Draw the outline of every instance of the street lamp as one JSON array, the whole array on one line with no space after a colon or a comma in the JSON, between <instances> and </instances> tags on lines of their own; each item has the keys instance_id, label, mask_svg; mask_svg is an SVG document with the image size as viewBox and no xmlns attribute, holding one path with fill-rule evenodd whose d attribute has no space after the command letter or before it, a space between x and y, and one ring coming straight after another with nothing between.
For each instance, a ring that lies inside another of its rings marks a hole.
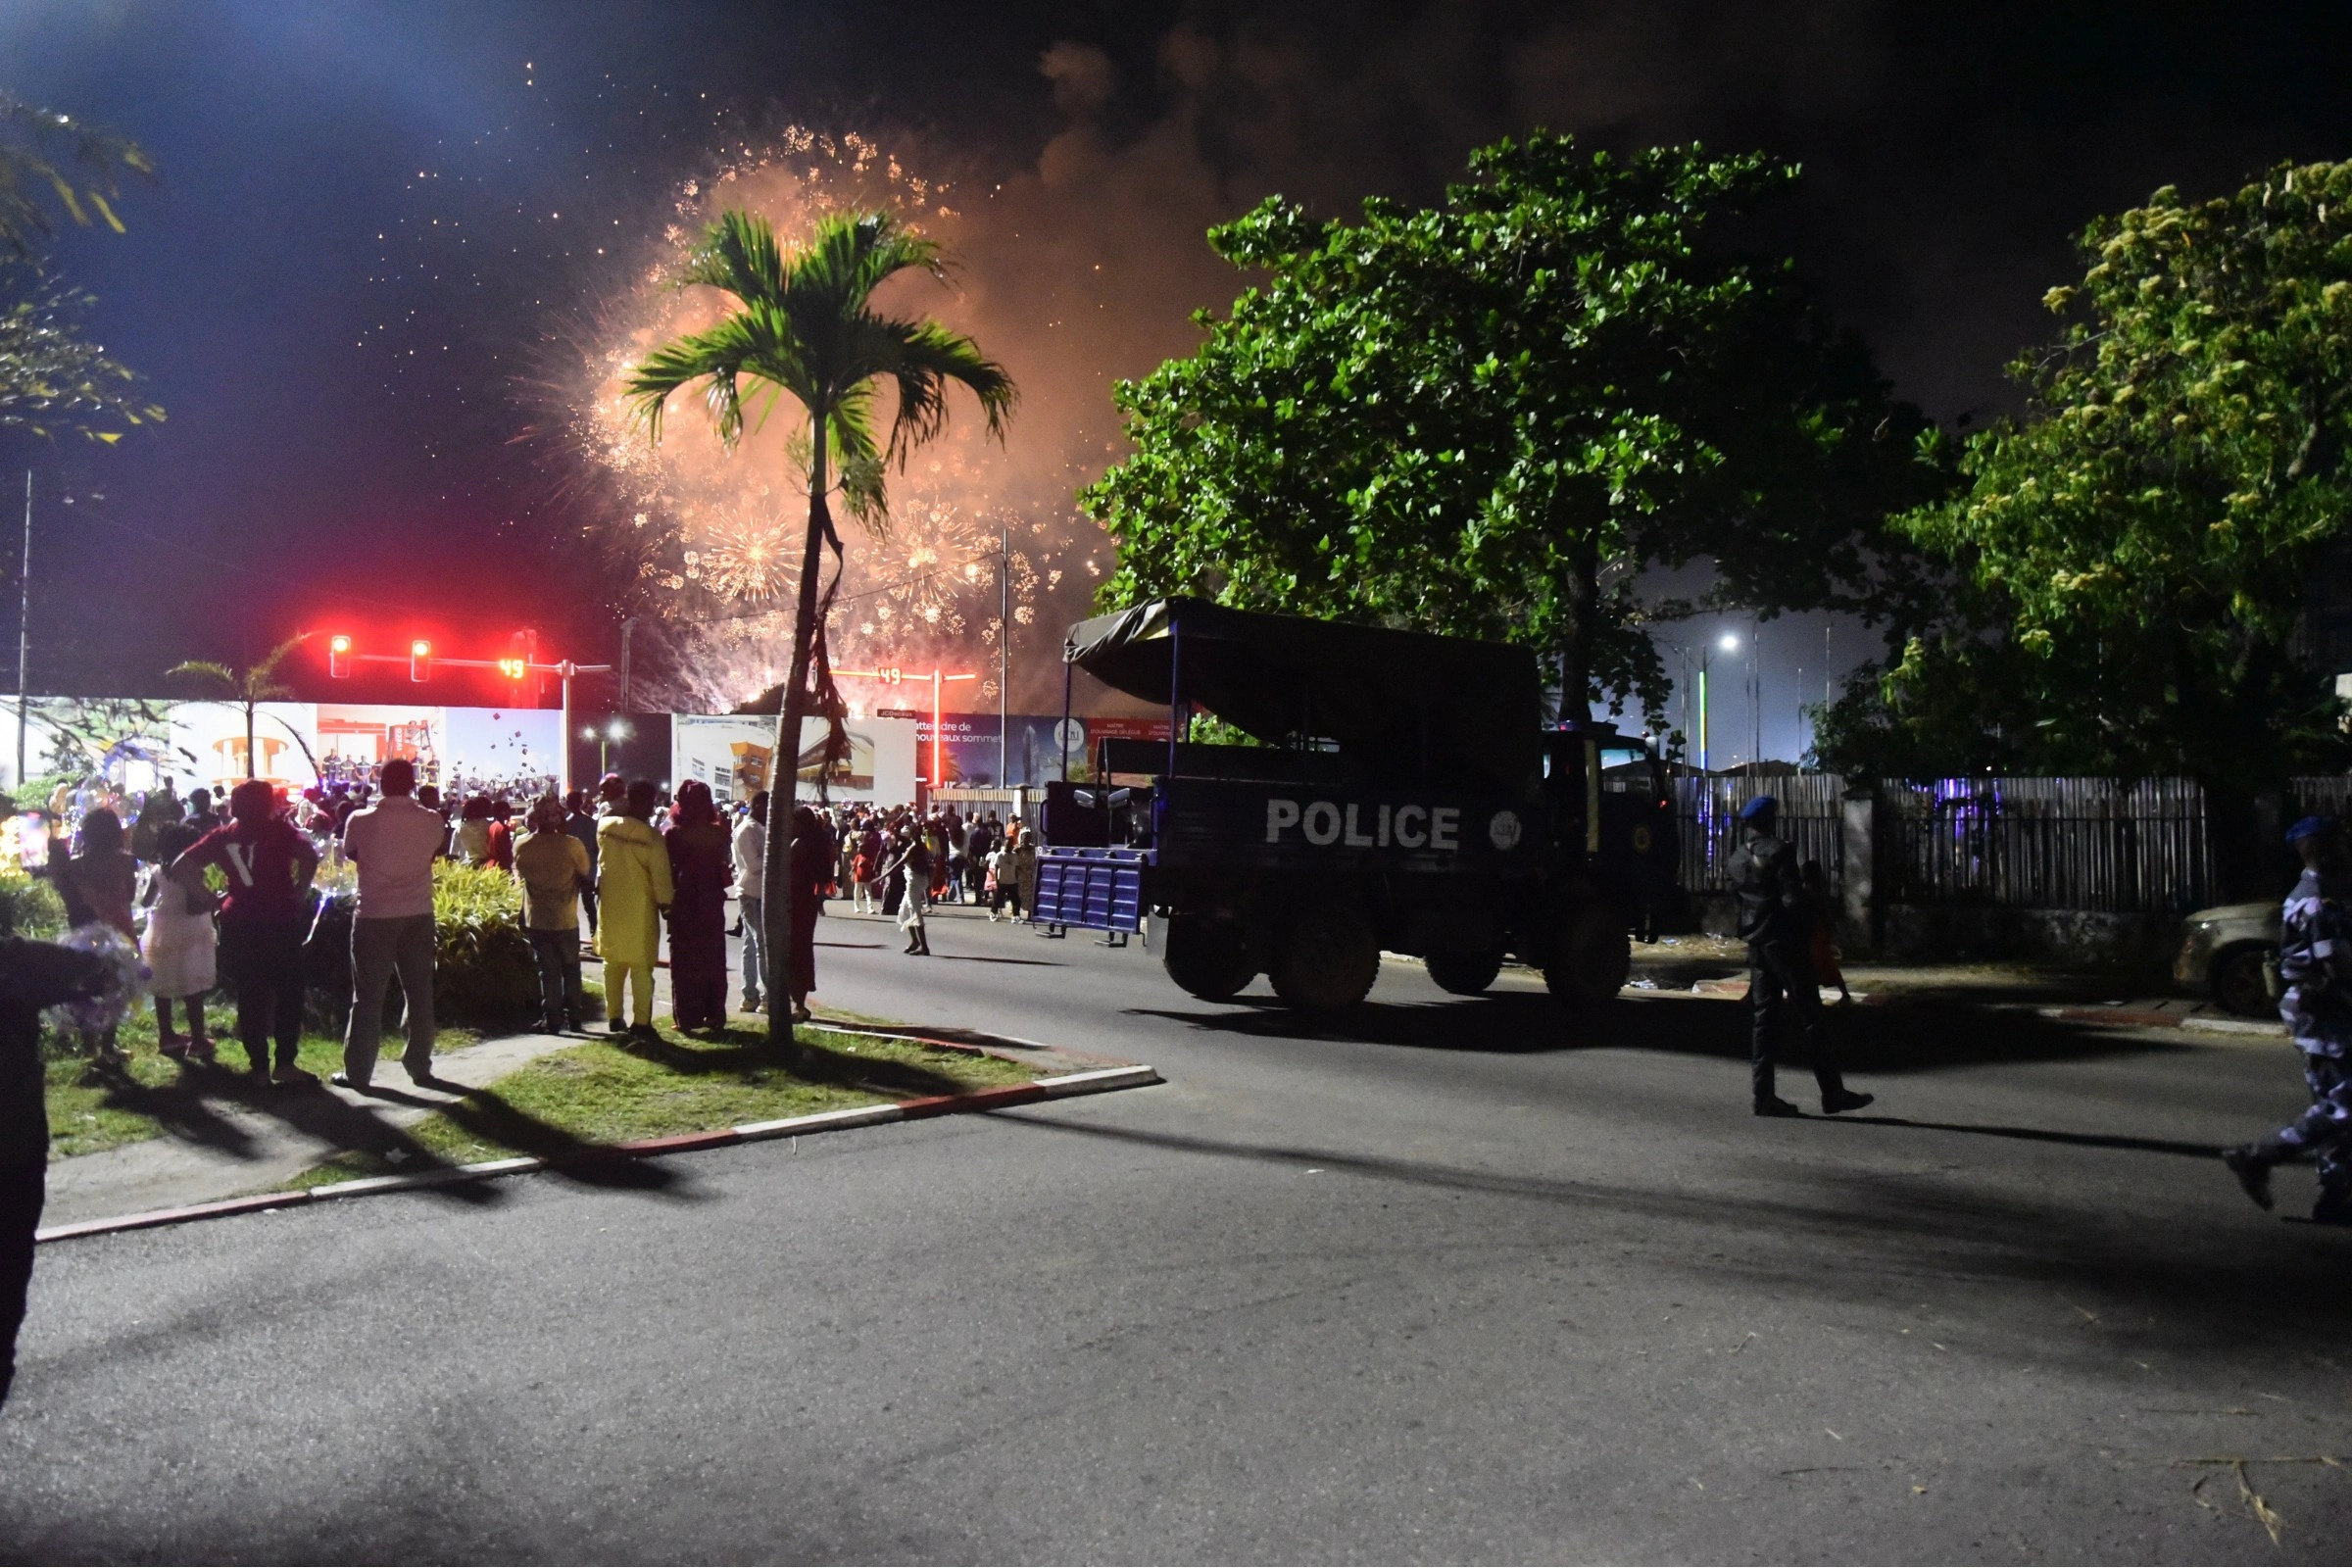
<instances>
[{"instance_id":1,"label":"street lamp","mask_svg":"<svg viewBox=\"0 0 2352 1568\"><path fill-rule=\"evenodd\" d=\"M583 732L600 739L600 776L610 772L610 745L624 740L630 735L630 728L625 718L613 717L600 734L593 730Z\"/></svg>"},{"instance_id":2,"label":"street lamp","mask_svg":"<svg viewBox=\"0 0 2352 1568\"><path fill-rule=\"evenodd\" d=\"M1716 647L1728 653L1736 651L1740 645L1737 635L1727 632L1711 647L1702 649L1699 667L1699 761L1702 774L1709 772L1709 716L1708 670L1711 654Z\"/></svg>"}]
</instances>

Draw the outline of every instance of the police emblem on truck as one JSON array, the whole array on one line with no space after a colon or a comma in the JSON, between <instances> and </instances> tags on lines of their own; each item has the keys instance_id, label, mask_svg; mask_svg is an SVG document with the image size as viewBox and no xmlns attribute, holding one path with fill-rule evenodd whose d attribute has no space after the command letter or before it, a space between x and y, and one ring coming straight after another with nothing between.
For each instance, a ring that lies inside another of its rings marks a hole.
<instances>
[{"instance_id":1,"label":"police emblem on truck","mask_svg":"<svg viewBox=\"0 0 2352 1568\"><path fill-rule=\"evenodd\" d=\"M1367 807L1361 804L1269 798L1265 809L1265 843L1278 844L1294 833L1306 844L1319 847L1341 844L1353 848L1398 848L1452 852L1458 849L1460 808L1412 805Z\"/></svg>"}]
</instances>

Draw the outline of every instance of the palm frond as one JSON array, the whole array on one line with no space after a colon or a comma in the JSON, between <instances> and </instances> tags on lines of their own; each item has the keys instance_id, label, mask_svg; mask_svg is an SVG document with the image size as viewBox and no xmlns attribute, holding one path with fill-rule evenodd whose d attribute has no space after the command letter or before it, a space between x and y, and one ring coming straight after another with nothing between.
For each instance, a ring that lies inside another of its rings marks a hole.
<instances>
[{"instance_id":1,"label":"palm frond","mask_svg":"<svg viewBox=\"0 0 2352 1568\"><path fill-rule=\"evenodd\" d=\"M180 679L204 682L220 688L227 693L236 693L240 684L234 671L225 664L210 661L185 661L165 671L166 679Z\"/></svg>"}]
</instances>

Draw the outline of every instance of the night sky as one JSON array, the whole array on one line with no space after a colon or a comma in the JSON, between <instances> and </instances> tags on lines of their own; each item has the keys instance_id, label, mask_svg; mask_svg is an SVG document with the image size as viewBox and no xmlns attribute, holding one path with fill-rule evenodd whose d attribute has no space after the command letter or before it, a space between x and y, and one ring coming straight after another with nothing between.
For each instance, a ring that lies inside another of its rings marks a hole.
<instances>
[{"instance_id":1,"label":"night sky","mask_svg":"<svg viewBox=\"0 0 2352 1568\"><path fill-rule=\"evenodd\" d=\"M499 652L527 623L550 653L609 659L624 588L582 539L606 521L549 417L565 354L644 263L680 183L789 123L866 133L979 191L1026 192L1028 226L986 231L1046 268L1099 256L1083 350L1041 304L1033 337L997 303L995 354L1052 388L1011 442L1100 454L1108 377L1140 373L1192 341L1188 311L1228 302L1238 280L1200 246L1200 229L1276 190L1339 215L1368 192L1427 200L1478 143L1540 124L1617 148L1689 137L1800 160L1808 174L1781 228L1838 315L1863 332L1900 392L1946 421L2007 409L2001 366L2049 328L2038 298L2074 272L2071 233L2166 183L2210 196L2270 162L2352 155L2352 7L1410 4L1019 5L197 3L10 0L0 8L0 87L138 138L163 172L121 204L131 232L67 231L56 254L64 273L101 296L88 328L145 376L169 422L111 451L0 435L10 495L36 469L34 689L151 694L177 659L246 657L302 628L346 627L384 644L428 631L449 651ZM1790 751L1799 654L1819 697L1820 621L1766 629L1766 752ZM1838 662L1870 653L1871 636L1845 628ZM4 634L16 635L13 541ZM1013 261L970 257L976 278Z\"/></svg>"}]
</instances>

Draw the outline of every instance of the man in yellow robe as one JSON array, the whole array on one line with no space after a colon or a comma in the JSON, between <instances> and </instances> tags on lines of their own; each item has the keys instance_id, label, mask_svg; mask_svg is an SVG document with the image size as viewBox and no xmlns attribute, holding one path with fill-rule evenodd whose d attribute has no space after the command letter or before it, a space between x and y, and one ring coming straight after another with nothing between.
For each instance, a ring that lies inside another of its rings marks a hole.
<instances>
[{"instance_id":1,"label":"man in yellow robe","mask_svg":"<svg viewBox=\"0 0 2352 1568\"><path fill-rule=\"evenodd\" d=\"M669 905L674 894L666 847L649 821L656 808L656 788L650 780L631 783L621 813L602 818L598 828L597 891L599 910L595 949L605 962L604 981L609 1026L615 1035L627 1028L650 1031L653 1026L653 984L662 910ZM629 1026L622 1023L622 991L634 982Z\"/></svg>"}]
</instances>

